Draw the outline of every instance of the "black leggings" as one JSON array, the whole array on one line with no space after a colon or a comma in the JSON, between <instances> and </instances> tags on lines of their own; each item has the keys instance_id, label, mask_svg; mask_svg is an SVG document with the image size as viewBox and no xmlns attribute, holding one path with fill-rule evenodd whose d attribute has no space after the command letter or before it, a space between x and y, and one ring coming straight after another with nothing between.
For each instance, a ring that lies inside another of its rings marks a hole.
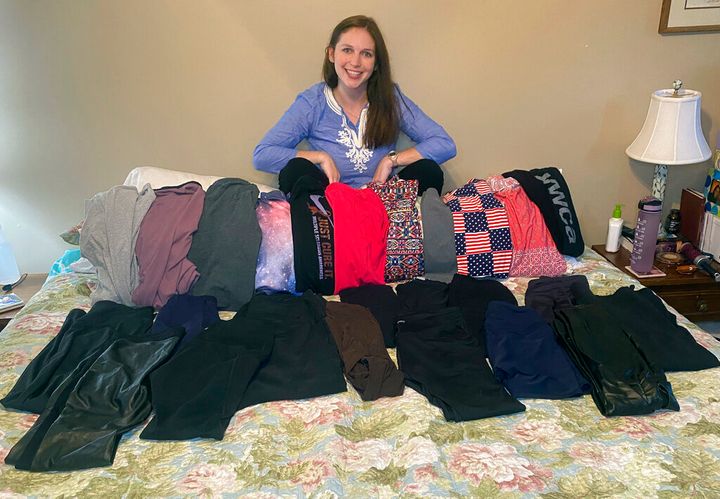
<instances>
[{"instance_id":1,"label":"black leggings","mask_svg":"<svg viewBox=\"0 0 720 499\"><path fill-rule=\"evenodd\" d=\"M411 164L406 166L399 171L397 175L400 178L406 180L419 180L418 195L422 195L425 190L429 188L435 188L439 194L442 194L442 189L444 181L444 174L441 168L435 161L427 159L421 159ZM309 175L319 180L327 185L328 180L323 171L310 161L304 158L297 157L290 160L278 174L279 189L286 194L290 192L294 184L301 176Z\"/></svg>"}]
</instances>

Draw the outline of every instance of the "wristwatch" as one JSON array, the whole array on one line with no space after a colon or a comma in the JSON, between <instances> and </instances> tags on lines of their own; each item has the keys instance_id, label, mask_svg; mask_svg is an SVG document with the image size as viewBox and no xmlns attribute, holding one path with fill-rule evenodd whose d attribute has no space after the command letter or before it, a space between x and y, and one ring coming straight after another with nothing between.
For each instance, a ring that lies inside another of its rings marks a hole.
<instances>
[{"instance_id":1,"label":"wristwatch","mask_svg":"<svg viewBox=\"0 0 720 499\"><path fill-rule=\"evenodd\" d=\"M390 160L394 169L396 167L398 166L398 153L394 150L392 150L387 153L387 156Z\"/></svg>"}]
</instances>

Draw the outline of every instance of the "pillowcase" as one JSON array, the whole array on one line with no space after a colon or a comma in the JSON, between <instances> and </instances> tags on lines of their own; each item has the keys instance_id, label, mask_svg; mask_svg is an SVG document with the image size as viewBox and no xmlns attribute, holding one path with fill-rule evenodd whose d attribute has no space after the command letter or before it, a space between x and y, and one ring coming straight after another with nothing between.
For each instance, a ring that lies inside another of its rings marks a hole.
<instances>
[{"instance_id":1,"label":"pillowcase","mask_svg":"<svg viewBox=\"0 0 720 499\"><path fill-rule=\"evenodd\" d=\"M224 177L201 175L155 167L147 166L137 167L130 171L123 185L136 187L139 190L143 188L145 184L150 184L153 189L169 186L177 186L190 181L194 181L200 184L205 192L216 181ZM276 189L266 185L254 183L256 184L260 192L269 192Z\"/></svg>"}]
</instances>

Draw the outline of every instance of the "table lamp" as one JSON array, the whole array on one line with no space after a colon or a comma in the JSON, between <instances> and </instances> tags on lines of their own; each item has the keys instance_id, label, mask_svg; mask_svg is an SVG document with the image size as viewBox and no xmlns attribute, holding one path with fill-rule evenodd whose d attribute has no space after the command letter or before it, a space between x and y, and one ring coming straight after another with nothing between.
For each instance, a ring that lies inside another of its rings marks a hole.
<instances>
[{"instance_id":1,"label":"table lamp","mask_svg":"<svg viewBox=\"0 0 720 499\"><path fill-rule=\"evenodd\" d=\"M657 90L651 94L650 106L643 126L636 138L625 151L629 157L639 161L655 164L655 169L651 194L663 202L667 178L667 165L680 165L697 163L710 159L711 151L703 135L700 122L701 92L681 88L683 82L675 79L672 89Z\"/></svg>"},{"instance_id":2,"label":"table lamp","mask_svg":"<svg viewBox=\"0 0 720 499\"><path fill-rule=\"evenodd\" d=\"M20 279L20 275L14 254L8 242L5 238L1 224L0 226L0 285L6 285L15 283Z\"/></svg>"}]
</instances>

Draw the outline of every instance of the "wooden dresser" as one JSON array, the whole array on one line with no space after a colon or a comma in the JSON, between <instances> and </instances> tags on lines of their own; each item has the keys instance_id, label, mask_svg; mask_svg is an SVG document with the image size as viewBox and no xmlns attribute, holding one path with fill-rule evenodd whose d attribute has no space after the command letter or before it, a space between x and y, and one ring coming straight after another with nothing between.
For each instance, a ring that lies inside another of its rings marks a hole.
<instances>
[{"instance_id":1,"label":"wooden dresser","mask_svg":"<svg viewBox=\"0 0 720 499\"><path fill-rule=\"evenodd\" d=\"M651 289L670 305L687 318L694 322L701 321L720 320L720 283L717 283L705 273L699 270L692 275L683 275L676 273L674 265L665 265L656 260L655 266L667 274L665 277L647 278L639 279L642 284ZM600 254L617 268L630 275L633 275L624 268L630 264L630 252L622 246L616 254L605 251L604 245L595 245L591 248Z\"/></svg>"}]
</instances>

